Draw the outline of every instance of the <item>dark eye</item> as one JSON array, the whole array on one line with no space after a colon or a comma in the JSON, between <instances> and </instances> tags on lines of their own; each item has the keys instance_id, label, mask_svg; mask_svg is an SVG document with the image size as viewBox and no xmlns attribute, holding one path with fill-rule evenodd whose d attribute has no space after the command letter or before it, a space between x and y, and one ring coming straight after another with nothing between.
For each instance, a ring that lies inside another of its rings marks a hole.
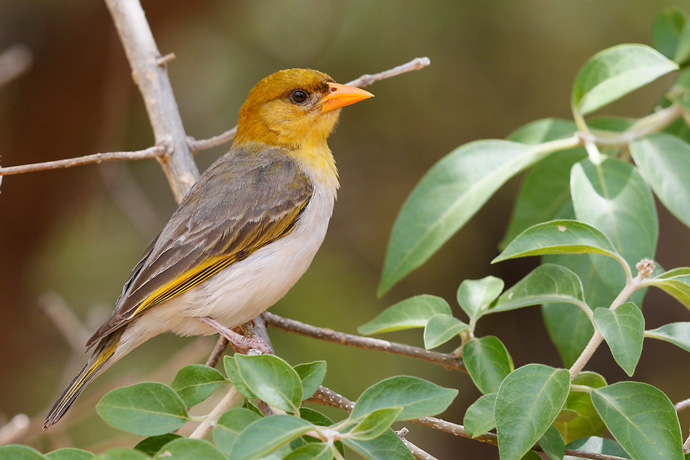
<instances>
[{"instance_id":1,"label":"dark eye","mask_svg":"<svg viewBox=\"0 0 690 460\"><path fill-rule=\"evenodd\" d=\"M307 101L309 95L307 92L297 89L299 90L294 90L290 93L290 97L289 95L291 101L297 104L301 104Z\"/></svg>"}]
</instances>

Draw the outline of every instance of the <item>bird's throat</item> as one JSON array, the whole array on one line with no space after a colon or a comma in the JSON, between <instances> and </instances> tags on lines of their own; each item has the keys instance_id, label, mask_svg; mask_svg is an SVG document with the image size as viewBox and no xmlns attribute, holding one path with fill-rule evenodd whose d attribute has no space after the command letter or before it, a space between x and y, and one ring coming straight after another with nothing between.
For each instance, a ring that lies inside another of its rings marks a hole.
<instances>
[{"instance_id":1,"label":"bird's throat","mask_svg":"<svg viewBox=\"0 0 690 460\"><path fill-rule=\"evenodd\" d=\"M338 187L339 189L338 173L334 158L325 141L314 145L306 144L290 151L289 155L293 157L318 186L324 187L335 198Z\"/></svg>"}]
</instances>

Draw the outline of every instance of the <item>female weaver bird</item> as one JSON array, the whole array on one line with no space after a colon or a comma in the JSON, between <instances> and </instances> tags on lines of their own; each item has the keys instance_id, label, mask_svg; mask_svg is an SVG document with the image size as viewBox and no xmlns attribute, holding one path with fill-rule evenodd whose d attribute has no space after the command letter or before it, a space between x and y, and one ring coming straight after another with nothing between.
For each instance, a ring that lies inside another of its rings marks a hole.
<instances>
[{"instance_id":1,"label":"female weaver bird","mask_svg":"<svg viewBox=\"0 0 690 460\"><path fill-rule=\"evenodd\" d=\"M338 120L340 108L373 96L364 90L335 83L328 75L314 70L290 69L277 72L260 81L250 92L240 111L237 134L231 149L206 170L184 198L162 231L149 246L125 284L111 316L85 344L94 348L92 356L52 408L44 423L44 430L59 421L90 381L137 346L164 331L186 336L222 333L232 339L232 328L251 320L282 298L307 269L325 236L339 185L335 163L326 141Z\"/></svg>"}]
</instances>

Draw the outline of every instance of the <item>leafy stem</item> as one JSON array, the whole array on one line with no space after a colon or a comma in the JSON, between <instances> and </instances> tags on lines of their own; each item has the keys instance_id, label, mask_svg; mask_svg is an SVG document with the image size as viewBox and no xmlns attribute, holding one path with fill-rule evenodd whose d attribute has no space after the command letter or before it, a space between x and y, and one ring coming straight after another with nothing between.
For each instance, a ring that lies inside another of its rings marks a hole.
<instances>
[{"instance_id":1,"label":"leafy stem","mask_svg":"<svg viewBox=\"0 0 690 460\"><path fill-rule=\"evenodd\" d=\"M629 297L638 289L643 288L643 281L653 273L655 266L654 262L649 259L644 259L636 265L639 274L633 278L628 277L624 288L614 300L609 309L613 311L626 302ZM582 371L584 367L589 361L603 340L603 336L596 328L594 334L585 348L579 357L569 370L571 381Z\"/></svg>"}]
</instances>

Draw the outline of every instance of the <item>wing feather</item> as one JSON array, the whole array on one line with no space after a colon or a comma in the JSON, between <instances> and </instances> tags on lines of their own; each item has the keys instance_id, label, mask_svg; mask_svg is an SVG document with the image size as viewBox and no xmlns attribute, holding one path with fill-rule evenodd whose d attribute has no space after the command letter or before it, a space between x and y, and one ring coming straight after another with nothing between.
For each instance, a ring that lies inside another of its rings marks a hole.
<instances>
[{"instance_id":1,"label":"wing feather","mask_svg":"<svg viewBox=\"0 0 690 460\"><path fill-rule=\"evenodd\" d=\"M277 148L257 151L232 150L212 164L187 195L157 238L150 244L123 288L112 315L87 342L87 347L128 323L149 308L184 292L223 269L247 257L253 252L288 234L293 228L310 199L313 191L310 181L294 161Z\"/></svg>"}]
</instances>

